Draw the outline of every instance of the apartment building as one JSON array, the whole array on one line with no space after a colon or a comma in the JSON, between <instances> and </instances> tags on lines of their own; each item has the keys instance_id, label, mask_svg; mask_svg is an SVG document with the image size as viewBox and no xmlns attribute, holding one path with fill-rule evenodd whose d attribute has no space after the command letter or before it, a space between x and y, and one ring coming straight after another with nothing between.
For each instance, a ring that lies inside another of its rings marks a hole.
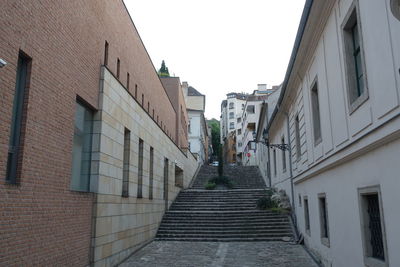
<instances>
[{"instance_id":1,"label":"apartment building","mask_svg":"<svg viewBox=\"0 0 400 267\"><path fill-rule=\"evenodd\" d=\"M176 131L186 128L183 124L185 113L178 120L179 109L175 108L160 80L122 0L112 1L101 0L46 2L4 0L0 5L0 58L8 63L0 71L1 98L0 113L0 214L0 237L0 265L5 266L114 266L138 248L152 240L163 214L180 190L188 185L197 167L196 159L181 148L185 146L183 134Z\"/></svg>"},{"instance_id":2,"label":"apartment building","mask_svg":"<svg viewBox=\"0 0 400 267\"><path fill-rule=\"evenodd\" d=\"M272 186L285 190L290 197L297 227L304 239L306 245L321 261L325 266L400 266L400 237L398 227L400 220L398 204L400 200L398 192L399 185L400 131L400 79L399 75L400 61L400 40L399 1L389 0L376 1L350 0L307 0L278 103L266 127L259 130L257 138L268 142ZM268 131L264 137L261 132Z\"/></svg>"}]
</instances>

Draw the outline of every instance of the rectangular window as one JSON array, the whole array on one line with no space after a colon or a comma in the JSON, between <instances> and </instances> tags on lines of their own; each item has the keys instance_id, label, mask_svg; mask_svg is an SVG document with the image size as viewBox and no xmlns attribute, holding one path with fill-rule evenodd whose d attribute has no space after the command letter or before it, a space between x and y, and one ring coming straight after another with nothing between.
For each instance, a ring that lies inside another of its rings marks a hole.
<instances>
[{"instance_id":1,"label":"rectangular window","mask_svg":"<svg viewBox=\"0 0 400 267\"><path fill-rule=\"evenodd\" d=\"M175 186L182 188L183 188L183 170L175 164Z\"/></svg>"},{"instance_id":2,"label":"rectangular window","mask_svg":"<svg viewBox=\"0 0 400 267\"><path fill-rule=\"evenodd\" d=\"M234 119L234 114L235 113L231 112L229 114L229 119Z\"/></svg>"},{"instance_id":3,"label":"rectangular window","mask_svg":"<svg viewBox=\"0 0 400 267\"><path fill-rule=\"evenodd\" d=\"M273 158L274 172L274 176L277 176L277 171L276 156L276 151L274 148L273 153Z\"/></svg>"},{"instance_id":4,"label":"rectangular window","mask_svg":"<svg viewBox=\"0 0 400 267\"><path fill-rule=\"evenodd\" d=\"M18 171L19 169L21 157L20 158L22 138L23 139L22 133L24 114L26 112L27 104L27 91L29 87L29 83L31 62L31 58L30 58L20 51L18 61L16 78L15 93L13 103L12 115L11 124L9 146L7 163L6 178L6 182L12 184L18 183L17 178L19 175Z\"/></svg>"},{"instance_id":5,"label":"rectangular window","mask_svg":"<svg viewBox=\"0 0 400 267\"><path fill-rule=\"evenodd\" d=\"M129 169L130 163L130 132L129 130L125 128L124 137L124 142L123 161L123 175L122 192L122 196L124 197L128 197L129 195L129 173L130 167Z\"/></svg>"},{"instance_id":6,"label":"rectangular window","mask_svg":"<svg viewBox=\"0 0 400 267\"><path fill-rule=\"evenodd\" d=\"M286 172L286 152L283 148L281 151L282 151L282 164L283 172ZM286 138L282 137L281 142L282 145L286 144L285 143L285 139Z\"/></svg>"},{"instance_id":7,"label":"rectangular window","mask_svg":"<svg viewBox=\"0 0 400 267\"><path fill-rule=\"evenodd\" d=\"M136 83L135 86L135 99L137 100L138 87Z\"/></svg>"},{"instance_id":8,"label":"rectangular window","mask_svg":"<svg viewBox=\"0 0 400 267\"><path fill-rule=\"evenodd\" d=\"M127 85L126 86L128 90L129 88L130 79L130 75L128 72L127 74Z\"/></svg>"},{"instance_id":9,"label":"rectangular window","mask_svg":"<svg viewBox=\"0 0 400 267\"><path fill-rule=\"evenodd\" d=\"M303 202L304 206L304 210L305 224L305 229L306 233L310 235L310 224L309 211L309 207L308 198L306 197L305 196Z\"/></svg>"},{"instance_id":10,"label":"rectangular window","mask_svg":"<svg viewBox=\"0 0 400 267\"><path fill-rule=\"evenodd\" d=\"M144 94L142 94L142 101L141 104L143 108L144 106Z\"/></svg>"},{"instance_id":11,"label":"rectangular window","mask_svg":"<svg viewBox=\"0 0 400 267\"><path fill-rule=\"evenodd\" d=\"M357 19L357 10L355 6L350 12L343 28L343 35L345 55L345 61L347 77L349 100L351 106L351 110L353 110L359 106L363 101L367 99L365 77L363 62L364 62L362 50L360 25Z\"/></svg>"},{"instance_id":12,"label":"rectangular window","mask_svg":"<svg viewBox=\"0 0 400 267\"><path fill-rule=\"evenodd\" d=\"M150 113L150 103L148 101L147 108L147 112Z\"/></svg>"},{"instance_id":13,"label":"rectangular window","mask_svg":"<svg viewBox=\"0 0 400 267\"><path fill-rule=\"evenodd\" d=\"M311 90L311 97L312 111L313 123L314 143L315 145L319 144L322 140L321 129L320 112L319 99L318 86L318 82L316 79Z\"/></svg>"},{"instance_id":14,"label":"rectangular window","mask_svg":"<svg viewBox=\"0 0 400 267\"><path fill-rule=\"evenodd\" d=\"M329 232L328 215L326 199L326 195L324 194L319 194L318 198L319 202L319 209L320 221L321 237L321 241L323 245L329 246Z\"/></svg>"},{"instance_id":15,"label":"rectangular window","mask_svg":"<svg viewBox=\"0 0 400 267\"><path fill-rule=\"evenodd\" d=\"M144 147L144 143L142 139L139 139L139 149L138 168L138 185L137 196L138 198L142 198L143 197L142 193L143 179L143 165Z\"/></svg>"},{"instance_id":16,"label":"rectangular window","mask_svg":"<svg viewBox=\"0 0 400 267\"><path fill-rule=\"evenodd\" d=\"M73 140L72 170L71 189L78 191L89 191L90 181L91 156L92 150L92 135L93 115L92 111L79 102L76 103L74 135Z\"/></svg>"},{"instance_id":17,"label":"rectangular window","mask_svg":"<svg viewBox=\"0 0 400 267\"><path fill-rule=\"evenodd\" d=\"M121 59L117 58L117 77L119 80L120 76L120 60Z\"/></svg>"},{"instance_id":18,"label":"rectangular window","mask_svg":"<svg viewBox=\"0 0 400 267\"><path fill-rule=\"evenodd\" d=\"M168 180L169 166L169 161L166 157L164 160L164 179L163 194L163 198L164 200L168 200Z\"/></svg>"},{"instance_id":19,"label":"rectangular window","mask_svg":"<svg viewBox=\"0 0 400 267\"><path fill-rule=\"evenodd\" d=\"M248 107L247 105L246 111L250 114L254 114L255 112L255 106L253 105L249 105Z\"/></svg>"},{"instance_id":20,"label":"rectangular window","mask_svg":"<svg viewBox=\"0 0 400 267\"><path fill-rule=\"evenodd\" d=\"M108 64L108 55L109 45L107 41L105 41L105 45L104 56L104 65L107 66Z\"/></svg>"},{"instance_id":21,"label":"rectangular window","mask_svg":"<svg viewBox=\"0 0 400 267\"><path fill-rule=\"evenodd\" d=\"M301 148L300 131L300 123L298 114L295 118L295 133L296 151L296 156L297 160L300 160L301 156Z\"/></svg>"},{"instance_id":22,"label":"rectangular window","mask_svg":"<svg viewBox=\"0 0 400 267\"><path fill-rule=\"evenodd\" d=\"M233 129L236 127L234 127L234 123L232 121L230 124L230 127L228 128Z\"/></svg>"},{"instance_id":23,"label":"rectangular window","mask_svg":"<svg viewBox=\"0 0 400 267\"><path fill-rule=\"evenodd\" d=\"M241 129L238 129L237 132L238 135L241 135Z\"/></svg>"},{"instance_id":24,"label":"rectangular window","mask_svg":"<svg viewBox=\"0 0 400 267\"><path fill-rule=\"evenodd\" d=\"M150 147L150 162L149 179L149 199L153 199L153 188L154 170L154 148L152 147Z\"/></svg>"},{"instance_id":25,"label":"rectangular window","mask_svg":"<svg viewBox=\"0 0 400 267\"><path fill-rule=\"evenodd\" d=\"M386 258L387 258L386 241L382 211L379 185L375 187L371 187L360 189L359 190L360 212L363 244L364 250L364 261L367 266L385 266Z\"/></svg>"}]
</instances>

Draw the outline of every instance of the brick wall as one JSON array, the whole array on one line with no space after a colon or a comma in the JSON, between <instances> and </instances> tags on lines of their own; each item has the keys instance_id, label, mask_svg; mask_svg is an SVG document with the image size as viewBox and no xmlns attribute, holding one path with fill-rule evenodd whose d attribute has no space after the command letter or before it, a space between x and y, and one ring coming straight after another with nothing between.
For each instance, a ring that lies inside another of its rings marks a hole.
<instances>
[{"instance_id":1,"label":"brick wall","mask_svg":"<svg viewBox=\"0 0 400 267\"><path fill-rule=\"evenodd\" d=\"M78 95L96 110L98 106L100 67L103 62L105 41L109 42L109 53L108 66L116 74L117 57L121 60L120 73L120 81L126 85L128 71L130 75L130 91L134 94L135 84L138 89L138 99L144 93L145 105L150 104L150 113L155 110L155 117L159 116L159 121L171 137L175 136L175 112L162 86L146 51L121 0L110 1L106 0L33 1L29 0L2 0L0 11L0 58L5 59L9 64L0 71L0 266L55 265L82 266L89 263L93 194L74 192L69 189L70 185L75 102ZM31 75L26 113L26 120L20 171L20 182L17 186L5 184L5 177L18 54L20 49L32 58Z\"/></svg>"}]
</instances>

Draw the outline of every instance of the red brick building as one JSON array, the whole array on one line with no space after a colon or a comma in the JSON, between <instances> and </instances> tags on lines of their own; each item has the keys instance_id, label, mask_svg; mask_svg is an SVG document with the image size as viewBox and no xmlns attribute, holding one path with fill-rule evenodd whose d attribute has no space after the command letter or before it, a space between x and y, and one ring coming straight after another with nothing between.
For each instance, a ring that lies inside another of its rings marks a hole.
<instances>
[{"instance_id":1,"label":"red brick building","mask_svg":"<svg viewBox=\"0 0 400 267\"><path fill-rule=\"evenodd\" d=\"M122 0L79 0L59 1L3 0L0 4L0 58L9 63L0 70L0 261L1 266L55 265L82 266L90 264L92 255L91 246L93 204L95 195L89 192L79 192L71 189L71 176L75 113L77 101L83 103L95 113L99 104L99 84L101 65L105 64L142 106L165 133L176 142L176 113L164 89Z\"/></svg>"}]
</instances>

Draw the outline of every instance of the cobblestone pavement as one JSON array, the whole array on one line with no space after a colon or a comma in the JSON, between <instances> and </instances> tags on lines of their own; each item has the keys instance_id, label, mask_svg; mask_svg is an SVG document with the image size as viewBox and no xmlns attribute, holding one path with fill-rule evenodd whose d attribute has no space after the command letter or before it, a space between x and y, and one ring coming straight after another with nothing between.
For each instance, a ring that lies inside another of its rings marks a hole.
<instances>
[{"instance_id":1,"label":"cobblestone pavement","mask_svg":"<svg viewBox=\"0 0 400 267\"><path fill-rule=\"evenodd\" d=\"M188 242L166 241L154 241L133 255L119 266L124 267L199 267L203 266L220 267L230 267L271 266L294 267L317 267L317 266L302 246L281 242L229 242L225 243L209 242Z\"/></svg>"}]
</instances>

